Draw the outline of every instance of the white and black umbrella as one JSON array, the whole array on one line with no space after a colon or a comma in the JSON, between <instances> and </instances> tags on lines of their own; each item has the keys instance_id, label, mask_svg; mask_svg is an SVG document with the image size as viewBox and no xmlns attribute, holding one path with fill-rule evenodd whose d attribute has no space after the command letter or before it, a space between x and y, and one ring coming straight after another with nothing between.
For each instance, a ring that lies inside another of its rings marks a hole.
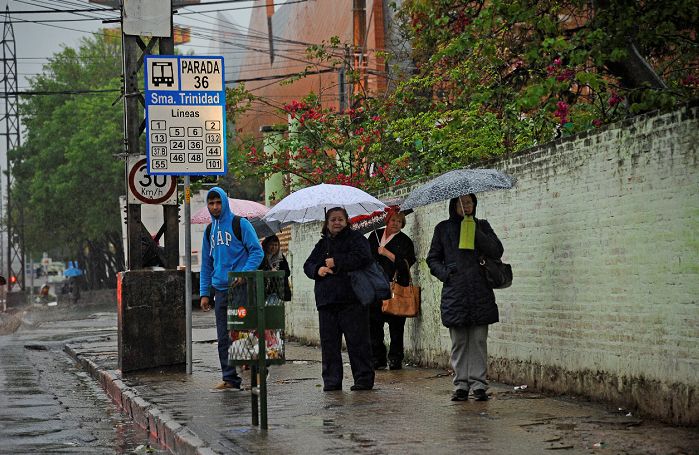
<instances>
[{"instance_id":1,"label":"white and black umbrella","mask_svg":"<svg viewBox=\"0 0 699 455\"><path fill-rule=\"evenodd\" d=\"M347 211L350 218L364 214L369 214L379 210L384 210L387 206L381 201L360 189L345 185L319 184L293 192L284 198L261 219L270 224L277 223L283 226L295 223L304 223L324 220L326 211L331 208L342 207Z\"/></svg>"},{"instance_id":2,"label":"white and black umbrella","mask_svg":"<svg viewBox=\"0 0 699 455\"><path fill-rule=\"evenodd\" d=\"M514 178L502 172L492 169L457 169L445 173L414 189L400 206L402 211L408 210L472 193L477 193L502 189L509 189L513 187L515 182Z\"/></svg>"},{"instance_id":3,"label":"white and black umbrella","mask_svg":"<svg viewBox=\"0 0 699 455\"><path fill-rule=\"evenodd\" d=\"M404 198L398 197L387 198L381 200L387 205L386 209L376 211L370 214L359 215L351 218L350 220L351 228L365 234L385 226L386 218L390 210L400 211L400 204L403 202ZM407 210L402 212L406 215L413 212L412 210Z\"/></svg>"}]
</instances>

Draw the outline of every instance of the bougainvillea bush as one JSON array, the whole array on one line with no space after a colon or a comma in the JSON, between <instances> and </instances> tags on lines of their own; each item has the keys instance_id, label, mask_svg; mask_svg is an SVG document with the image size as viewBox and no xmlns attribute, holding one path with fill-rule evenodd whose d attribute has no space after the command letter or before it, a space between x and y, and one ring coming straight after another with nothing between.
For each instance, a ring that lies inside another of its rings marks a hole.
<instances>
[{"instance_id":1,"label":"bougainvillea bush","mask_svg":"<svg viewBox=\"0 0 699 455\"><path fill-rule=\"evenodd\" d=\"M699 3L687 0L645 1L582 1L498 0L478 1L456 0L404 0L396 11L396 23L411 50L412 74L392 81L390 92L352 98L352 108L342 113L320 104L314 94L283 106L283 112L290 118L290 130L273 154L263 155L260 144L240 144L246 163L245 171L265 175L280 171L292 176L293 185L300 186L322 182L350 184L373 190L509 154L563 136L602 126L629 116L657 109L667 109L696 98L699 93L699 46L697 42ZM313 57L328 60L333 53L315 45ZM386 52L385 58L390 63L393 57ZM336 49L339 40L330 40Z\"/></svg>"}]
</instances>

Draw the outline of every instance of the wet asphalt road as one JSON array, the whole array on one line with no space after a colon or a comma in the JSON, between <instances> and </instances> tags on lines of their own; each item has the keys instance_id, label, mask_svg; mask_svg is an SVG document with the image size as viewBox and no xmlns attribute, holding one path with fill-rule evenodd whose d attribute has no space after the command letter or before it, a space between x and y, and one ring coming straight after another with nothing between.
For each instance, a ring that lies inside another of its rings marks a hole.
<instances>
[{"instance_id":1,"label":"wet asphalt road","mask_svg":"<svg viewBox=\"0 0 699 455\"><path fill-rule=\"evenodd\" d=\"M134 424L118 410L98 384L76 365L74 361L63 351L65 341L73 338L98 334L108 328L112 330L117 321L113 312L108 316L98 311L107 309L86 305L79 310L55 307L26 307L26 311L0 315L0 454L88 453L105 454L147 453L149 445L155 449L152 453L167 453L149 440L146 432Z\"/></svg>"},{"instance_id":2,"label":"wet asphalt road","mask_svg":"<svg viewBox=\"0 0 699 455\"><path fill-rule=\"evenodd\" d=\"M287 346L287 363L271 369L269 397L270 431L265 433L250 424L250 392L211 392L210 387L219 380L212 313L194 313L194 374L156 370L127 376L123 381L140 397L169 414L200 437L215 453L228 454L461 454L465 453L520 454L563 453L567 454L690 455L699 454L699 429L675 427L639 417L610 403L592 403L580 397L546 395L533 390L515 391L512 385L492 384L490 402L450 402L451 382L449 371L408 366L400 371L379 371L373 392L350 392L349 365L345 368L347 383L342 391L322 393L320 377L320 356L318 348L290 342ZM113 305L76 307L32 308L19 325L0 315L0 454L47 453L146 453L147 435L114 406L97 384L62 351L68 341L78 353L107 370L116 370L116 318ZM3 329L19 326L18 331L7 335ZM244 384L249 385L249 372L244 372ZM168 453L158 447L154 453Z\"/></svg>"}]
</instances>

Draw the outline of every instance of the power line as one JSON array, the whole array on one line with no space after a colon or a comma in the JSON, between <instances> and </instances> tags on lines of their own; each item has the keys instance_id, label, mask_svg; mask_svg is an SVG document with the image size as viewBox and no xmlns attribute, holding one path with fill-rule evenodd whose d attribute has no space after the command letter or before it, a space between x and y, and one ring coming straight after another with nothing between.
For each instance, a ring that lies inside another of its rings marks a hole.
<instances>
[{"instance_id":1,"label":"power line","mask_svg":"<svg viewBox=\"0 0 699 455\"><path fill-rule=\"evenodd\" d=\"M28 91L6 92L0 92L0 98L4 98L8 96L13 96L17 95L22 96L53 95L65 95L86 94L109 93L121 92L121 89L104 89L100 90L71 90L49 91ZM252 78L241 78L225 81L226 84L245 82L266 81L285 79L296 76L303 75L313 75L327 73L335 71L334 69L324 69L312 72L290 73L277 75L263 76Z\"/></svg>"},{"instance_id":2,"label":"power line","mask_svg":"<svg viewBox=\"0 0 699 455\"><path fill-rule=\"evenodd\" d=\"M29 10L9 11L13 14L52 14L108 12L116 12L120 10L119 8L109 7L97 7L93 8L71 9L59 9L53 8L46 10ZM209 10L198 12L195 11L183 13L177 13L177 15L184 15L197 14L211 12L218 12L262 8L267 8L266 4L262 5L254 5L219 9ZM251 2L255 0L225 0L221 1L217 1L186 5L186 7L195 7L210 6L218 4L239 3ZM288 4L303 3L309 0L294 0L281 3L275 3L274 6L282 6ZM28 4L34 6L47 8L46 6L19 0L16 2Z\"/></svg>"},{"instance_id":3,"label":"power line","mask_svg":"<svg viewBox=\"0 0 699 455\"><path fill-rule=\"evenodd\" d=\"M185 15L200 14L214 12L221 12L239 10L261 8L266 8L266 4L261 5L255 5L243 7L239 7L220 9L201 11L189 11L182 13L178 11L177 15ZM293 1L289 1L282 3L277 3L273 6L281 6L291 4L300 3L304 3L309 0L295 0ZM187 5L187 7L197 6L204 6L214 4L217 2L209 2L205 3L192 5Z\"/></svg>"},{"instance_id":4,"label":"power line","mask_svg":"<svg viewBox=\"0 0 699 455\"><path fill-rule=\"evenodd\" d=\"M32 10L16 11L10 10L10 14L36 14L69 13L97 12L112 11L119 11L115 8L104 9L106 8L89 8L87 9L82 9L60 10L56 9L44 10ZM19 0L15 0L21 3L26 3ZM41 6L37 5L29 3L30 5L35 6Z\"/></svg>"}]
</instances>

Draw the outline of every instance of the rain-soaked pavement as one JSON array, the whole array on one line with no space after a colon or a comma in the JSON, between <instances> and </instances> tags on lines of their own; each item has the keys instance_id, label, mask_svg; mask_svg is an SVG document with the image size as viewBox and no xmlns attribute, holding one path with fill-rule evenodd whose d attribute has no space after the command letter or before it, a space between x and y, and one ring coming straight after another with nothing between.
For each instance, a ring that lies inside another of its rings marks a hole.
<instances>
[{"instance_id":1,"label":"rain-soaked pavement","mask_svg":"<svg viewBox=\"0 0 699 455\"><path fill-rule=\"evenodd\" d=\"M99 385L63 351L65 341L74 338L77 334L84 335L112 332L116 321L114 313L91 313L106 310L85 305L77 311L63 307L29 306L18 311L11 309L8 313L0 314L0 454L89 453L100 454L167 453L157 442L149 438L145 430L136 425L115 406Z\"/></svg>"},{"instance_id":2,"label":"rain-soaked pavement","mask_svg":"<svg viewBox=\"0 0 699 455\"><path fill-rule=\"evenodd\" d=\"M142 407L151 414L171 417L179 426L169 425L197 436L188 452L231 454L435 454L487 453L496 454L540 454L544 453L587 454L699 454L699 429L664 425L609 404L593 403L579 397L545 395L529 389L516 391L512 385L492 384L489 402L450 402L451 379L448 371L408 366L401 371L378 371L374 391L349 392L352 381L347 364L342 392L321 392L319 349L295 343L287 343L287 364L272 367L269 389L269 430L265 432L251 425L250 391L211 392L210 387L219 380L212 313L194 312L194 374L162 369L122 377L117 370L115 319L114 313L94 313L90 319L82 319L29 329L21 328L12 338L21 349L7 349L9 343L0 336L0 356L13 351L13 369L26 365L25 379L40 367L43 371L32 379L52 408L37 413L44 419L35 431L66 433L60 440L65 453L78 452L66 443L94 436L96 440L72 446L88 452L87 446L105 449L111 445L145 444L144 433L131 428L130 436L120 438L113 429L123 422L95 385L60 354L61 344L67 342L69 352L124 381L123 389L139 397ZM0 427L0 454L24 440L19 452L43 439L37 437L24 439L18 426L9 440L7 427ZM62 394L73 399L57 398L52 370L69 375ZM60 402L90 407L64 419L48 417L63 413ZM35 344L40 333L48 352L23 346ZM8 384L6 367L0 367L0 381ZM34 445L37 452L52 451L46 446ZM17 394L23 399L32 400L32 394ZM117 448L116 453L127 453L129 448ZM250 384L246 371L244 385Z\"/></svg>"}]
</instances>

